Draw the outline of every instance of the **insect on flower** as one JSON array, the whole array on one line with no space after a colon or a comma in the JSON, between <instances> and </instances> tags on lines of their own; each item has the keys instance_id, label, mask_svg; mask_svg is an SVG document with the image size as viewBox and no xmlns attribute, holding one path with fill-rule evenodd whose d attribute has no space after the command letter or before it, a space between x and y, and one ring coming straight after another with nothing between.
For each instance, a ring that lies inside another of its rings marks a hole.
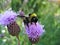
<instances>
[{"instance_id":1,"label":"insect on flower","mask_svg":"<svg viewBox=\"0 0 60 45\"><path fill-rule=\"evenodd\" d=\"M40 37L45 31L43 28L43 25L39 24L38 19L36 14L34 13L35 14L30 14L28 19L30 19L30 21L29 21L25 18L27 20L24 20L29 22L26 24L25 25L26 34L28 35L29 41L33 44L37 43L39 41ZM34 20L34 18L35 18L35 19ZM25 22L24 21L24 23L25 23ZM27 26L27 24L28 24L28 25Z\"/></svg>"},{"instance_id":2,"label":"insect on flower","mask_svg":"<svg viewBox=\"0 0 60 45\"><path fill-rule=\"evenodd\" d=\"M33 21L31 25L30 23L28 28L27 24L25 27L26 29L26 34L28 35L29 39L32 44L35 43L37 43L39 41L39 37L44 33L44 29L43 29L42 25L37 22L36 25Z\"/></svg>"}]
</instances>

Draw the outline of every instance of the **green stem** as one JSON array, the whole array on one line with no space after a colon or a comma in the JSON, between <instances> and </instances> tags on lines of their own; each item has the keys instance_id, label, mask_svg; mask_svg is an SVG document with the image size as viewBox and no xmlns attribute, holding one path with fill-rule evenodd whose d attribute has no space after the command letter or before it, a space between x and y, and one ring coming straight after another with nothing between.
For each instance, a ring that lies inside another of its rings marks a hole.
<instances>
[{"instance_id":1,"label":"green stem","mask_svg":"<svg viewBox=\"0 0 60 45\"><path fill-rule=\"evenodd\" d=\"M31 44L34 45L36 44Z\"/></svg>"},{"instance_id":2,"label":"green stem","mask_svg":"<svg viewBox=\"0 0 60 45\"><path fill-rule=\"evenodd\" d=\"M16 36L18 40L18 45L20 45L20 41L18 35Z\"/></svg>"}]
</instances>

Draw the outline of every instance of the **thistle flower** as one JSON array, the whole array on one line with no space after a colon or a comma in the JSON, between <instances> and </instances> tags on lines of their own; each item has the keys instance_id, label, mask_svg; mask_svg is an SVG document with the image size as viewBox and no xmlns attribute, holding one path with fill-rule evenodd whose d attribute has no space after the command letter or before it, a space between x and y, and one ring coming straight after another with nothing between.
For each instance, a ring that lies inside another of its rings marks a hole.
<instances>
[{"instance_id":1,"label":"thistle flower","mask_svg":"<svg viewBox=\"0 0 60 45\"><path fill-rule=\"evenodd\" d=\"M7 26L9 33L13 36L17 36L19 34L20 30L20 29L17 23L15 22L17 15L15 12L11 11L7 11L1 16L0 20L0 24L4 25L2 26Z\"/></svg>"},{"instance_id":2,"label":"thistle flower","mask_svg":"<svg viewBox=\"0 0 60 45\"><path fill-rule=\"evenodd\" d=\"M6 13L5 11L3 15L1 15L0 20L0 24L4 26L6 26L16 20L16 18L17 14L15 12L11 11L6 11Z\"/></svg>"},{"instance_id":3,"label":"thistle flower","mask_svg":"<svg viewBox=\"0 0 60 45\"><path fill-rule=\"evenodd\" d=\"M23 10L20 10L20 16L24 16L24 14Z\"/></svg>"},{"instance_id":4,"label":"thistle flower","mask_svg":"<svg viewBox=\"0 0 60 45\"><path fill-rule=\"evenodd\" d=\"M0 24L4 26L8 26L7 27L9 34L13 35L11 36L16 36L18 40L18 45L20 44L18 34L19 36L20 29L18 25L15 20L16 20L17 14L15 12L11 11L7 11L1 16L0 20Z\"/></svg>"},{"instance_id":5,"label":"thistle flower","mask_svg":"<svg viewBox=\"0 0 60 45\"><path fill-rule=\"evenodd\" d=\"M33 21L32 24L29 24L29 27L25 26L27 35L28 35L29 39L31 43L35 43L38 42L39 38L44 32L43 26L37 22L36 25Z\"/></svg>"}]
</instances>

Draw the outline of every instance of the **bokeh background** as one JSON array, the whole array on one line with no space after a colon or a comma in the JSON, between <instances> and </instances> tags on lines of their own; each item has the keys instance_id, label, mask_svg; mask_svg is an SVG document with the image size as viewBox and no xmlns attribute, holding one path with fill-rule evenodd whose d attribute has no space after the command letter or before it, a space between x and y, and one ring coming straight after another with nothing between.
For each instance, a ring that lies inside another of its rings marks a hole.
<instances>
[{"instance_id":1,"label":"bokeh background","mask_svg":"<svg viewBox=\"0 0 60 45\"><path fill-rule=\"evenodd\" d=\"M1 14L2 13L7 10L11 10L11 9L16 12L17 12L18 14L19 10L24 9L22 10L26 13L24 14L27 15L30 13L35 12L37 15L39 19L39 22L44 25L45 33L45 34L41 36L40 41L35 45L60 45L60 0L0 0L0 16ZM18 43L18 39L17 41L16 37L11 36L8 32L7 27L4 27L0 25L0 45L17 45ZM25 31L24 26L22 23L22 21L19 17L17 20L17 22L21 29L21 31L19 35L20 43L22 45L31 45L26 34L23 32L25 32L24 29Z\"/></svg>"}]
</instances>

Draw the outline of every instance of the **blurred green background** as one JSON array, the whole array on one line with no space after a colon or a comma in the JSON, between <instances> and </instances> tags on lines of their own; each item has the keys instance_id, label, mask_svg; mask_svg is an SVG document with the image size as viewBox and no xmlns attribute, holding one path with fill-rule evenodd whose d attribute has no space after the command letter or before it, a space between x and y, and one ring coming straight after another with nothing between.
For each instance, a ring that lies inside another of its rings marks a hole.
<instances>
[{"instance_id":1,"label":"blurred green background","mask_svg":"<svg viewBox=\"0 0 60 45\"><path fill-rule=\"evenodd\" d=\"M40 41L35 45L60 45L60 4L55 2L51 2L47 0L0 0L0 13L2 13L7 10L10 10L12 7L12 11L13 9L16 13L17 12L22 9L24 9L22 10L26 13L24 14L27 15L30 13L34 12L38 15L39 21L40 23L44 25L44 28L46 32L45 33L40 39ZM11 36L8 32L7 27L4 27L0 25L0 45L17 45L18 43L18 39L17 41L16 37ZM22 20L18 18L17 21L17 22L21 29L21 31L19 35L20 43L22 45L30 45L30 43L26 34L24 34L24 29L25 31L23 24L22 25Z\"/></svg>"}]
</instances>

